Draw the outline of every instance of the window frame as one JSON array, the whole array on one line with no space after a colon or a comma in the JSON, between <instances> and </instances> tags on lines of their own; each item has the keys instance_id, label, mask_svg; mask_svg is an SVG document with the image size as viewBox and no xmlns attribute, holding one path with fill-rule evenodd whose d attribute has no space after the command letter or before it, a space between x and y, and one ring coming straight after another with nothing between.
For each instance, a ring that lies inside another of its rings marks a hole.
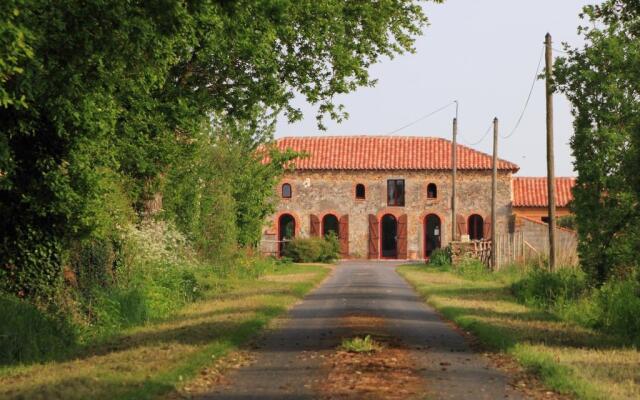
<instances>
[{"instance_id":1,"label":"window frame","mask_svg":"<svg viewBox=\"0 0 640 400\"><path fill-rule=\"evenodd\" d=\"M292 188L291 184L287 183L283 183L281 186L281 197L284 199L291 199L292 197ZM286 195L285 194L285 188L288 188L288 196Z\"/></svg>"},{"instance_id":2,"label":"window frame","mask_svg":"<svg viewBox=\"0 0 640 400\"><path fill-rule=\"evenodd\" d=\"M358 200L365 200L366 198L366 187L364 184L360 183L357 183L355 187L355 199ZM359 188L362 188L362 194L360 197L359 192Z\"/></svg>"},{"instance_id":3,"label":"window frame","mask_svg":"<svg viewBox=\"0 0 640 400\"><path fill-rule=\"evenodd\" d=\"M406 184L405 179L387 179L387 205L395 207L405 207ZM402 188L400 192L398 189L398 186ZM390 189L393 187L393 190Z\"/></svg>"}]
</instances>

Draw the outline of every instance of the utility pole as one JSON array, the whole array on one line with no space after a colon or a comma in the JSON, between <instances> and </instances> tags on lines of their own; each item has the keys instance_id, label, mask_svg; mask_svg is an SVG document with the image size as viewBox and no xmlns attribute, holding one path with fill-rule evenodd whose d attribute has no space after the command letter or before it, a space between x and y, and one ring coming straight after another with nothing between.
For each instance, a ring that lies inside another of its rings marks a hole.
<instances>
[{"instance_id":1,"label":"utility pole","mask_svg":"<svg viewBox=\"0 0 640 400\"><path fill-rule=\"evenodd\" d=\"M452 187L451 208L452 212L451 217L451 241L455 241L457 236L456 233L456 188L457 166L457 101L456 104L456 116L453 120L452 148L451 151L452 173Z\"/></svg>"},{"instance_id":2,"label":"utility pole","mask_svg":"<svg viewBox=\"0 0 640 400\"><path fill-rule=\"evenodd\" d=\"M547 33L545 37L545 62L546 66L545 70L546 86L546 124L547 158L547 177L548 199L548 207L549 249L549 267L551 271L555 271L556 267L556 263L555 228L556 224L555 179L554 154L553 114L553 82L552 71L553 65L552 42L551 34Z\"/></svg>"},{"instance_id":3,"label":"utility pole","mask_svg":"<svg viewBox=\"0 0 640 400\"><path fill-rule=\"evenodd\" d=\"M496 251L497 247L496 238L496 224L497 220L496 215L497 187L497 166L498 158L497 160L498 146L498 118L496 117L493 121L493 151L492 174L492 186L491 209L491 267L493 271L497 270L497 256Z\"/></svg>"}]
</instances>

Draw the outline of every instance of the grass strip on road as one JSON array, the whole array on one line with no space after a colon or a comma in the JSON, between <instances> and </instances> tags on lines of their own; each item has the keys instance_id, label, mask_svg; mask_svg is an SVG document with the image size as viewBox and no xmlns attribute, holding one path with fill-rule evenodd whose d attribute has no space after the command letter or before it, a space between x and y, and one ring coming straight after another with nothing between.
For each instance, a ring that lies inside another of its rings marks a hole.
<instances>
[{"instance_id":1,"label":"grass strip on road","mask_svg":"<svg viewBox=\"0 0 640 400\"><path fill-rule=\"evenodd\" d=\"M247 279L223 282L226 289L222 292L212 290L204 299L190 305L174 316L164 321L128 330L121 335L106 343L88 349L69 360L30 365L5 367L0 370L0 399L150 399L180 387L204 368L211 365L219 358L238 348L259 332L275 317L280 315L321 281L329 272L328 268L318 265L282 265L261 278L253 280Z\"/></svg>"},{"instance_id":2,"label":"grass strip on road","mask_svg":"<svg viewBox=\"0 0 640 400\"><path fill-rule=\"evenodd\" d=\"M549 387L562 393L571 394L580 399L625 399L640 398L640 352L631 346L626 346L617 339L561 320L552 314L529 308L517 302L510 292L510 280L497 275L492 279L466 279L447 270L416 265L399 267L399 273L410 282L427 302L463 329L472 333L487 347L508 353L527 369L537 374Z\"/></svg>"}]
</instances>

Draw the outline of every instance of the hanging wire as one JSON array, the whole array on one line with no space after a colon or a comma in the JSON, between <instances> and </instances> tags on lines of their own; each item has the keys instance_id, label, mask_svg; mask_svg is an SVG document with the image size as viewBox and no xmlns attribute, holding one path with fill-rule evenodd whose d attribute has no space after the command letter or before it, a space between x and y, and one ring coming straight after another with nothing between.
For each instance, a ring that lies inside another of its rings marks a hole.
<instances>
[{"instance_id":1,"label":"hanging wire","mask_svg":"<svg viewBox=\"0 0 640 400\"><path fill-rule=\"evenodd\" d=\"M393 131L389 132L389 134L393 134L398 132L415 124L433 115L434 115L456 103L456 101L452 101L441 107L405 125Z\"/></svg>"},{"instance_id":2,"label":"hanging wire","mask_svg":"<svg viewBox=\"0 0 640 400\"><path fill-rule=\"evenodd\" d=\"M542 63L544 52L544 46L541 51L537 67L536 66L536 71L534 75L532 84L522 111L514 127L508 135L501 137L504 139L511 137L516 131L520 125L521 122L526 112L528 106L531 99L534 87L537 82L540 71L540 68Z\"/></svg>"},{"instance_id":3,"label":"hanging wire","mask_svg":"<svg viewBox=\"0 0 640 400\"><path fill-rule=\"evenodd\" d=\"M468 142L461 137L462 141L467 145L472 146L476 145L482 142L487 136L491 130L491 129L493 126L493 120L491 123L480 139L478 141L471 143Z\"/></svg>"}]
</instances>

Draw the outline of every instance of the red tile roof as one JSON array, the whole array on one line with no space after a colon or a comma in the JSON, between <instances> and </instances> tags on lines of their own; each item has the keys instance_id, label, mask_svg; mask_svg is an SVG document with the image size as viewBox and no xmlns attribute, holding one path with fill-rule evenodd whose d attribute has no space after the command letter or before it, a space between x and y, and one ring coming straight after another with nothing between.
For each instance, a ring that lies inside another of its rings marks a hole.
<instances>
[{"instance_id":1,"label":"red tile roof","mask_svg":"<svg viewBox=\"0 0 640 400\"><path fill-rule=\"evenodd\" d=\"M309 156L295 161L295 167L299 170L446 170L451 169L451 142L442 138L428 137L372 136L320 136L318 137L286 137L277 140L277 145L281 150L290 149L308 154ZM460 170L486 170L492 168L492 157L486 154L462 145L457 145L457 165ZM520 168L515 164L504 160L499 160L498 165L499 170L509 170L515 172Z\"/></svg>"},{"instance_id":2,"label":"red tile roof","mask_svg":"<svg viewBox=\"0 0 640 400\"><path fill-rule=\"evenodd\" d=\"M546 207L548 203L547 181L546 177L513 177L513 207ZM575 185L576 179L572 177L558 177L555 179L556 195L556 206L561 207L566 207L571 200L573 200L572 189Z\"/></svg>"}]
</instances>

